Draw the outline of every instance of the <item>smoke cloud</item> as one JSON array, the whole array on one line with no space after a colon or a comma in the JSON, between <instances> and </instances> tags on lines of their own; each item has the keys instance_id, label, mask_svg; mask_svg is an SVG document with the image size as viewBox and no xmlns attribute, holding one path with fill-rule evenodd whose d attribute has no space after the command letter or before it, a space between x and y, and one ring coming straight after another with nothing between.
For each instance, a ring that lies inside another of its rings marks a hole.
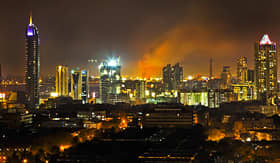
<instances>
[{"instance_id":1,"label":"smoke cloud","mask_svg":"<svg viewBox=\"0 0 280 163\"><path fill-rule=\"evenodd\" d=\"M148 52L146 52L138 63L139 71L143 77L151 77L161 75L162 67L168 64L174 64L178 62L186 67L185 72L191 73L198 71L194 69L199 69L199 67L203 65L199 62L209 60L211 56L215 56L215 58L224 58L225 52L235 52L235 45L233 41L223 36L213 29L211 29L201 25L196 25L182 24L176 26L162 36L155 40ZM208 66L204 64L205 71L203 72L208 72Z\"/></svg>"}]
</instances>

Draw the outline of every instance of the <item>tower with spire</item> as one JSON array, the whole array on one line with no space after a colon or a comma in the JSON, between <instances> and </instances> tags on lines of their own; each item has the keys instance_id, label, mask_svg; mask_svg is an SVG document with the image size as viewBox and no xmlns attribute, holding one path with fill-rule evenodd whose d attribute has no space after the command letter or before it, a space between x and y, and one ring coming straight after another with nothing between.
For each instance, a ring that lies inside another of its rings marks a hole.
<instances>
[{"instance_id":1,"label":"tower with spire","mask_svg":"<svg viewBox=\"0 0 280 163\"><path fill-rule=\"evenodd\" d=\"M40 45L39 32L37 27L33 24L32 19L32 14L30 14L29 24L28 25L26 29L25 38L25 44L26 48L25 53L25 83L26 99L27 99L26 103L28 108L30 109L34 109L39 107L39 103L40 99L39 94L39 83L40 63L40 53L39 49Z\"/></svg>"}]
</instances>

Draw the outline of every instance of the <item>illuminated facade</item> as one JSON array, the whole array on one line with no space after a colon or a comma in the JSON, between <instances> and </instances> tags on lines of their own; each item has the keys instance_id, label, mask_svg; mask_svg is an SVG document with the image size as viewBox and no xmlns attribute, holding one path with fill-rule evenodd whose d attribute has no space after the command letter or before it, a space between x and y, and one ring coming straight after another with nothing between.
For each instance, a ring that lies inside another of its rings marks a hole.
<instances>
[{"instance_id":1,"label":"illuminated facade","mask_svg":"<svg viewBox=\"0 0 280 163\"><path fill-rule=\"evenodd\" d=\"M75 100L81 100L82 85L81 70L77 69L75 70L71 70L71 75L70 73L71 81L70 96Z\"/></svg>"},{"instance_id":2,"label":"illuminated facade","mask_svg":"<svg viewBox=\"0 0 280 163\"><path fill-rule=\"evenodd\" d=\"M82 80L82 89L81 93L82 103L84 104L88 103L89 89L88 81L89 79L89 75L88 71L84 70L82 70L81 72L82 78L81 76Z\"/></svg>"},{"instance_id":3,"label":"illuminated facade","mask_svg":"<svg viewBox=\"0 0 280 163\"><path fill-rule=\"evenodd\" d=\"M262 100L268 103L268 104L272 102L272 100L276 94L277 88L277 52L276 43L272 42L267 34L266 34L262 37L261 41L256 43L255 46L255 70L257 93L257 98L258 100Z\"/></svg>"},{"instance_id":4,"label":"illuminated facade","mask_svg":"<svg viewBox=\"0 0 280 163\"><path fill-rule=\"evenodd\" d=\"M114 103L120 100L118 99L121 92L121 72L120 74L121 67L119 58L115 58L105 61L102 62L99 67L100 79L100 102L103 103Z\"/></svg>"},{"instance_id":5,"label":"illuminated facade","mask_svg":"<svg viewBox=\"0 0 280 163\"><path fill-rule=\"evenodd\" d=\"M248 81L247 78L248 74L247 76L248 72L247 59L246 57L240 57L239 59L238 57L237 64L237 79L239 84L243 84L247 82Z\"/></svg>"},{"instance_id":6,"label":"illuminated facade","mask_svg":"<svg viewBox=\"0 0 280 163\"><path fill-rule=\"evenodd\" d=\"M56 67L56 92L58 96L68 96L69 91L68 87L69 79L68 67L59 65L59 66Z\"/></svg>"},{"instance_id":7,"label":"illuminated facade","mask_svg":"<svg viewBox=\"0 0 280 163\"><path fill-rule=\"evenodd\" d=\"M186 105L199 105L208 106L208 92L183 92L185 93L180 93L180 103Z\"/></svg>"},{"instance_id":8,"label":"illuminated facade","mask_svg":"<svg viewBox=\"0 0 280 163\"><path fill-rule=\"evenodd\" d=\"M163 79L164 87L166 91L175 90L177 90L178 89L180 85L183 80L183 69L178 63L173 66L172 67L169 63L166 67L163 68Z\"/></svg>"},{"instance_id":9,"label":"illuminated facade","mask_svg":"<svg viewBox=\"0 0 280 163\"><path fill-rule=\"evenodd\" d=\"M233 94L232 90L228 89L212 89L208 90L208 107L211 108L219 108L222 102L223 103L232 102L233 100Z\"/></svg>"},{"instance_id":10,"label":"illuminated facade","mask_svg":"<svg viewBox=\"0 0 280 163\"><path fill-rule=\"evenodd\" d=\"M220 103L219 96L219 92L217 90L211 89L209 90L208 91L208 107L211 108L218 108Z\"/></svg>"},{"instance_id":11,"label":"illuminated facade","mask_svg":"<svg viewBox=\"0 0 280 163\"><path fill-rule=\"evenodd\" d=\"M75 100L82 100L83 105L84 104L88 102L88 72L86 70L74 69L76 70L71 70L71 89L70 96Z\"/></svg>"},{"instance_id":12,"label":"illuminated facade","mask_svg":"<svg viewBox=\"0 0 280 163\"><path fill-rule=\"evenodd\" d=\"M26 52L25 57L25 89L27 97L27 105L32 109L38 108L40 99L39 94L39 81L40 63L40 59L39 50L40 44L39 33L38 29L32 22L32 18L30 15L30 22L28 26L27 26L25 38L26 45L25 52Z\"/></svg>"},{"instance_id":13,"label":"illuminated facade","mask_svg":"<svg viewBox=\"0 0 280 163\"><path fill-rule=\"evenodd\" d=\"M252 83L247 83L245 84L234 84L232 85L233 89L234 102L235 101L241 101L256 100L257 95L256 94L256 89L254 84Z\"/></svg>"}]
</instances>

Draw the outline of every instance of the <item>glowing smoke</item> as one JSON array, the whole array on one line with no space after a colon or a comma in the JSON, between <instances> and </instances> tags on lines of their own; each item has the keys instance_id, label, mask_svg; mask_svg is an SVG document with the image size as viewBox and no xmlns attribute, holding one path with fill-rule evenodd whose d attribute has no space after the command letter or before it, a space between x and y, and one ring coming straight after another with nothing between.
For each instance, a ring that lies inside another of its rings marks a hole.
<instances>
[{"instance_id":1,"label":"glowing smoke","mask_svg":"<svg viewBox=\"0 0 280 163\"><path fill-rule=\"evenodd\" d=\"M203 26L189 25L178 25L153 42L151 46L150 51L145 53L142 58L138 63L139 73L144 77L149 77L160 76L163 66L169 63L174 64L178 62L183 63L186 67L186 64L192 64L192 62L200 63L200 59L205 59L209 60L210 56L213 55L216 57L223 57L226 52L235 52L235 49L231 40L225 40L224 36L219 33L219 34L213 29L207 28ZM193 69L203 66L198 64L199 65L193 66L189 69ZM208 66L203 65L207 71L208 73Z\"/></svg>"}]
</instances>

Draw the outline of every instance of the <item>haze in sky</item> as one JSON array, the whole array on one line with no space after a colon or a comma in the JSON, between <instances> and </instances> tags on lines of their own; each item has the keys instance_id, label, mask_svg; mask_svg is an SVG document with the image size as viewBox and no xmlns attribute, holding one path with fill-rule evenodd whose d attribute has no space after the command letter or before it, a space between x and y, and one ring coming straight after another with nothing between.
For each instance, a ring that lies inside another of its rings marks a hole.
<instances>
[{"instance_id":1,"label":"haze in sky","mask_svg":"<svg viewBox=\"0 0 280 163\"><path fill-rule=\"evenodd\" d=\"M216 76L220 75L223 65L229 65L233 74L236 74L236 61L239 56L247 56L250 68L253 68L254 60L254 43L261 39L262 35L266 33L270 36L271 40L278 42L280 35L280 14L279 9L280 1L244 1L240 0L234 1L225 1L211 0L207 1L187 0L155 0L151 1L147 0L136 1L122 0L108 0L104 1L84 0L80 1L70 0L53 0L43 1L34 0L24 1L11 0L1 2L0 9L0 54L4 75L24 75L24 62L25 48L24 33L29 21L29 14L32 10L33 22L39 28L41 43L40 51L41 61L41 76L55 73L55 66L61 64L69 65L71 67L88 67L88 60L93 58L101 61L111 56L120 56L123 67L121 74L147 76L161 76L162 67L169 63L174 64L178 62L184 66L184 75L209 74L209 58L213 57L214 72ZM97 65L91 65L92 71L97 72Z\"/></svg>"}]
</instances>

